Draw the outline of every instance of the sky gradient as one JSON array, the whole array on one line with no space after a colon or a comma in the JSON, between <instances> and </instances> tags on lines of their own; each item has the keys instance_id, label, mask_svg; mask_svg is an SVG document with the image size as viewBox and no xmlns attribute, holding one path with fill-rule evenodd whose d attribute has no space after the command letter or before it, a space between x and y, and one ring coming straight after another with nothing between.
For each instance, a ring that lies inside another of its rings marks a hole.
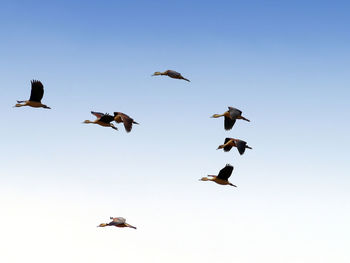
<instances>
[{"instance_id":1,"label":"sky gradient","mask_svg":"<svg viewBox=\"0 0 350 263\"><path fill-rule=\"evenodd\" d=\"M0 71L2 76L0 109L3 113L0 134L0 203L2 210L0 221L0 261L9 263L26 262L148 262L297 263L348 263L350 259L348 248L350 241L350 181L349 177L350 117L350 44L349 23L350 2L342 1L39 1L5 1L0 1ZM105 112L122 111L141 123L128 135L120 124L119 131L81 123L87 119L94 119L90 110ZM29 99L31 79L40 79L46 88L43 102L53 109L12 108L16 100ZM228 106L238 107L251 122L238 121L231 131L223 130L223 119L210 119L211 114L224 112ZM228 162L235 167L231 180L238 188L197 181L203 176L217 173ZM245 139L252 148L241 157L235 149L228 153L216 150L226 137ZM96 228L99 223L108 222L110 216L122 216L139 229ZM192 82L152 76L153 71L177 70Z\"/></svg>"}]
</instances>

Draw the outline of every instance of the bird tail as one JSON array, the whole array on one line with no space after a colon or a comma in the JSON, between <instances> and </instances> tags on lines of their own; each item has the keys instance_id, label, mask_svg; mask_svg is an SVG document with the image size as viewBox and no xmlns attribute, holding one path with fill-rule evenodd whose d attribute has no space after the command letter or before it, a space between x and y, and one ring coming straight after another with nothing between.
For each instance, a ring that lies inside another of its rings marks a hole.
<instances>
[{"instance_id":1,"label":"bird tail","mask_svg":"<svg viewBox=\"0 0 350 263\"><path fill-rule=\"evenodd\" d=\"M125 224L129 227L134 229L138 229L136 227L129 224Z\"/></svg>"},{"instance_id":2,"label":"bird tail","mask_svg":"<svg viewBox=\"0 0 350 263\"><path fill-rule=\"evenodd\" d=\"M250 122L250 120L242 116L242 119L248 122Z\"/></svg>"}]
</instances>

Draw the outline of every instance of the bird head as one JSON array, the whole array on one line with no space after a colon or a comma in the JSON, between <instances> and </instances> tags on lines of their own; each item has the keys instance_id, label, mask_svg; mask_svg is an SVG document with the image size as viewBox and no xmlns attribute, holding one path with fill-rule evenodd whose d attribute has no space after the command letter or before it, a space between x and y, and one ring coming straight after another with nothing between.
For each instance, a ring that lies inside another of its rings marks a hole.
<instances>
[{"instance_id":1,"label":"bird head","mask_svg":"<svg viewBox=\"0 0 350 263\"><path fill-rule=\"evenodd\" d=\"M155 72L152 76L155 76L163 74L160 72Z\"/></svg>"},{"instance_id":2,"label":"bird head","mask_svg":"<svg viewBox=\"0 0 350 263\"><path fill-rule=\"evenodd\" d=\"M101 223L101 224L96 227L105 227L109 224L103 223Z\"/></svg>"},{"instance_id":3,"label":"bird head","mask_svg":"<svg viewBox=\"0 0 350 263\"><path fill-rule=\"evenodd\" d=\"M215 114L210 117L212 118L217 118L223 116L219 114Z\"/></svg>"},{"instance_id":4,"label":"bird head","mask_svg":"<svg viewBox=\"0 0 350 263\"><path fill-rule=\"evenodd\" d=\"M86 120L82 123L88 124L89 123L93 123L89 120Z\"/></svg>"},{"instance_id":5,"label":"bird head","mask_svg":"<svg viewBox=\"0 0 350 263\"><path fill-rule=\"evenodd\" d=\"M218 150L224 148L224 145L219 145L217 149Z\"/></svg>"},{"instance_id":6,"label":"bird head","mask_svg":"<svg viewBox=\"0 0 350 263\"><path fill-rule=\"evenodd\" d=\"M201 177L203 178L199 179L199 181L209 181L209 178L205 177Z\"/></svg>"}]
</instances>

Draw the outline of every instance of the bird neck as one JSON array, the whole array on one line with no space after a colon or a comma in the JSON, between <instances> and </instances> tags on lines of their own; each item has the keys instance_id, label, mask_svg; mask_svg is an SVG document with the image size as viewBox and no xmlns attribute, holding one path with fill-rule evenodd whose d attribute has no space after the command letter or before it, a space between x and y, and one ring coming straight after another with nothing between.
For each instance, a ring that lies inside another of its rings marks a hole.
<instances>
[{"instance_id":1,"label":"bird neck","mask_svg":"<svg viewBox=\"0 0 350 263\"><path fill-rule=\"evenodd\" d=\"M226 114L215 114L211 117L214 118L218 118L223 116Z\"/></svg>"}]
</instances>

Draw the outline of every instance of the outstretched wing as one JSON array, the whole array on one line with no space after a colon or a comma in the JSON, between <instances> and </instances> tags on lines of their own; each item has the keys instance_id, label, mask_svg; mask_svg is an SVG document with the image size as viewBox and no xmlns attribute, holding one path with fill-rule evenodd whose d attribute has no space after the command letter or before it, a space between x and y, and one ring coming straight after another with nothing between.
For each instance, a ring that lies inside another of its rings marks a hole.
<instances>
[{"instance_id":1,"label":"outstretched wing","mask_svg":"<svg viewBox=\"0 0 350 263\"><path fill-rule=\"evenodd\" d=\"M103 113L91 111L91 114L95 116L97 118L101 118L104 114Z\"/></svg>"},{"instance_id":2,"label":"outstretched wing","mask_svg":"<svg viewBox=\"0 0 350 263\"><path fill-rule=\"evenodd\" d=\"M228 180L228 179L231 175L233 170L233 166L228 164L223 168L222 168L217 176L217 178L224 180Z\"/></svg>"},{"instance_id":3,"label":"outstretched wing","mask_svg":"<svg viewBox=\"0 0 350 263\"><path fill-rule=\"evenodd\" d=\"M100 122L109 123L113 121L114 119L114 117L108 114L104 114L99 120Z\"/></svg>"},{"instance_id":4,"label":"outstretched wing","mask_svg":"<svg viewBox=\"0 0 350 263\"><path fill-rule=\"evenodd\" d=\"M118 217L114 218L113 217L109 218L112 219L112 223L111 221L110 224L115 225L125 224L126 223L126 219L122 217Z\"/></svg>"},{"instance_id":5,"label":"outstretched wing","mask_svg":"<svg viewBox=\"0 0 350 263\"><path fill-rule=\"evenodd\" d=\"M42 98L43 98L44 93L44 89L43 85L40 81L36 80L32 80L31 83L31 90L30 101L38 102L40 103Z\"/></svg>"},{"instance_id":6,"label":"outstretched wing","mask_svg":"<svg viewBox=\"0 0 350 263\"><path fill-rule=\"evenodd\" d=\"M173 70L167 70L167 75L172 78L181 78L182 77L180 73Z\"/></svg>"},{"instance_id":7,"label":"outstretched wing","mask_svg":"<svg viewBox=\"0 0 350 263\"><path fill-rule=\"evenodd\" d=\"M228 145L223 148L225 152L227 152L231 150L232 146L230 145ZM231 140L233 140L233 138L225 138L224 144L225 144Z\"/></svg>"},{"instance_id":8,"label":"outstretched wing","mask_svg":"<svg viewBox=\"0 0 350 263\"><path fill-rule=\"evenodd\" d=\"M134 120L126 114L125 114L121 112L114 112L114 117L119 116L121 119L124 125L126 131L129 132L132 130L132 125Z\"/></svg>"},{"instance_id":9,"label":"outstretched wing","mask_svg":"<svg viewBox=\"0 0 350 263\"><path fill-rule=\"evenodd\" d=\"M245 151L247 142L240 140L236 140L235 143L238 150L241 156L242 155L243 155Z\"/></svg>"},{"instance_id":10,"label":"outstretched wing","mask_svg":"<svg viewBox=\"0 0 350 263\"><path fill-rule=\"evenodd\" d=\"M236 119L232 119L228 117L225 116L224 119L224 126L225 130L231 130L234 125L236 121Z\"/></svg>"}]
</instances>

